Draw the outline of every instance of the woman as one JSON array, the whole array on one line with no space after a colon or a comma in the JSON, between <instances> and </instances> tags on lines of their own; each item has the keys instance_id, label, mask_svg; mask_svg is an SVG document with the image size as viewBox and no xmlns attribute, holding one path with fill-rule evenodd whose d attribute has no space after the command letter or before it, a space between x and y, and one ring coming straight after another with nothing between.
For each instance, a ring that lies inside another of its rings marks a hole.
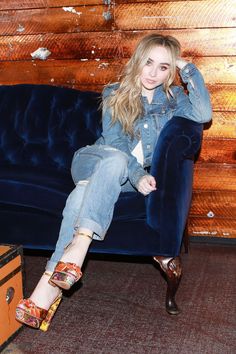
<instances>
[{"instance_id":1,"label":"woman","mask_svg":"<svg viewBox=\"0 0 236 354\"><path fill-rule=\"evenodd\" d=\"M158 182L148 171L152 161L152 155L160 133L165 123L174 116L179 116L202 123L211 120L211 108L209 96L201 74L195 65L180 58L180 44L174 37L152 34L143 38L137 46L131 58L126 65L120 82L106 87L103 93L103 130L101 138L93 145L84 147L75 153L72 163L72 176L76 186L68 198L63 213L63 219L58 240L55 251L46 266L46 270L29 299L22 299L16 308L16 319L28 325L46 331L62 297L62 289L68 289L82 277L81 268L92 239L103 240L112 219L114 206L121 192L137 191L146 196L158 187ZM181 87L173 85L177 67L183 82L187 84L188 96ZM161 256L154 259L159 263L165 271L167 263L173 258ZM163 111L162 120L158 119L155 113L157 107Z\"/></svg>"}]
</instances>

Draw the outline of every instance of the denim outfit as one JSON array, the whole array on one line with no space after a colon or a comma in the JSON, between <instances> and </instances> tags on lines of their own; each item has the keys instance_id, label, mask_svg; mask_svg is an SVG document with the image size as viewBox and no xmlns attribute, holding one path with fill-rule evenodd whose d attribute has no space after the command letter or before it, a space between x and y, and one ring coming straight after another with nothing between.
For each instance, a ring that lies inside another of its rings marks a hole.
<instances>
[{"instance_id":1,"label":"denim outfit","mask_svg":"<svg viewBox=\"0 0 236 354\"><path fill-rule=\"evenodd\" d=\"M117 122L111 126L111 115L109 109L103 112L103 129L102 136L91 146L83 147L76 152L73 158L71 171L73 180L76 186L69 196L64 209L61 227L55 251L47 264L47 270L52 271L61 257L67 244L71 242L75 230L79 227L86 227L94 232L93 239L103 240L113 217L114 206L121 192L136 191L137 183L142 176L147 175L147 168L151 166L153 152L160 133L166 122L174 116L178 116L202 123L210 121L212 112L209 95L204 83L202 76L194 64L188 63L180 72L181 80L187 84L188 96L181 87L175 86L171 87L172 94L168 99L161 85L155 89L152 102L149 104L146 97L142 97L144 111L143 116L134 123L134 137L123 132L121 124ZM143 167L131 153L141 139L144 158ZM119 85L115 84L107 87L104 91L104 98L112 94Z\"/></svg>"}]
</instances>

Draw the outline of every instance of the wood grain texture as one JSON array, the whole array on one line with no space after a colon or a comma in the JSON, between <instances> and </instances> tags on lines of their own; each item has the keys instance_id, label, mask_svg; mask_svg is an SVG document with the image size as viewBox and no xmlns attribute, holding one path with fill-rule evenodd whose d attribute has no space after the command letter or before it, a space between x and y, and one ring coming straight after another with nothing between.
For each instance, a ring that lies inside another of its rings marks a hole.
<instances>
[{"instance_id":1,"label":"wood grain texture","mask_svg":"<svg viewBox=\"0 0 236 354\"><path fill-rule=\"evenodd\" d=\"M192 202L190 210L190 216L193 217L197 217L197 216L209 218L221 218L236 219L236 192L228 191L209 191L199 190L193 192Z\"/></svg>"},{"instance_id":2,"label":"wood grain texture","mask_svg":"<svg viewBox=\"0 0 236 354\"><path fill-rule=\"evenodd\" d=\"M203 137L205 138L209 137L220 138L232 138L236 139L236 112L213 112L212 120L211 124L206 124L203 133Z\"/></svg>"},{"instance_id":3,"label":"wood grain texture","mask_svg":"<svg viewBox=\"0 0 236 354\"><path fill-rule=\"evenodd\" d=\"M229 219L225 218L221 219L213 218L189 217L189 236L215 237L230 238L236 238L236 220L231 218Z\"/></svg>"},{"instance_id":4,"label":"wood grain texture","mask_svg":"<svg viewBox=\"0 0 236 354\"><path fill-rule=\"evenodd\" d=\"M57 61L49 60L45 61L35 60L34 61L20 62L15 65L14 62L8 62L0 63L0 84L9 84L9 75L11 78L11 84L26 83L50 84L70 87L80 89L81 85L87 89L93 89L96 91L101 91L104 85L104 81L108 84L114 76L114 71L116 67L115 62L112 66L112 71L110 71L110 67L108 61L95 61L89 62L85 60L71 61L63 60ZM120 68L118 65L117 71L117 75Z\"/></svg>"},{"instance_id":5,"label":"wood grain texture","mask_svg":"<svg viewBox=\"0 0 236 354\"><path fill-rule=\"evenodd\" d=\"M89 59L100 58L108 59L121 58L122 48L120 45L121 41L119 34L110 32L83 32L81 33L76 33L46 34L15 36L4 36L0 37L0 56L1 60L31 60L32 58L30 54L40 47L47 48L51 53L49 59Z\"/></svg>"},{"instance_id":6,"label":"wood grain texture","mask_svg":"<svg viewBox=\"0 0 236 354\"><path fill-rule=\"evenodd\" d=\"M65 8L62 7L58 8L34 9L28 9L23 11L17 10L1 11L0 14L1 17L0 22L0 33L3 35L30 34L49 33L67 33L85 31L101 31L111 30L112 19L113 15L110 8L108 11L107 6L96 5L92 6L78 6L74 7L72 12Z\"/></svg>"},{"instance_id":7,"label":"wood grain texture","mask_svg":"<svg viewBox=\"0 0 236 354\"><path fill-rule=\"evenodd\" d=\"M233 164L229 165L225 164L207 163L199 163L201 162L195 164L194 172L193 185L193 190L216 190L220 191L225 190L232 191L236 191L236 166Z\"/></svg>"},{"instance_id":8,"label":"wood grain texture","mask_svg":"<svg viewBox=\"0 0 236 354\"><path fill-rule=\"evenodd\" d=\"M84 5L82 6L91 5L103 4L106 3L102 0L20 0L22 1L16 0L3 0L1 1L0 2L0 10L19 9L32 9L43 8L56 7L73 6Z\"/></svg>"},{"instance_id":9,"label":"wood grain texture","mask_svg":"<svg viewBox=\"0 0 236 354\"><path fill-rule=\"evenodd\" d=\"M18 23L14 26L14 34L7 36L0 36L0 56L1 60L11 59L12 60L21 60L29 57L29 52L38 47L50 47L52 52L53 58L89 58L94 57L92 51L95 48L96 57L105 58L112 58L116 57L123 58L129 58L132 54L138 41L145 35L157 31L119 32L115 31L87 32L78 31L77 33L49 33L29 34L25 34L25 27ZM212 29L172 30L158 31L158 33L172 35L179 39L182 46L182 56L190 58L194 60L202 58L202 62L199 60L199 65L204 67L207 59L204 57L209 57L209 61L208 66L212 68L207 76L212 79L215 75L221 79L227 75L227 80L231 82L230 74L235 75L235 57L230 58L228 57L235 55L236 40L235 29ZM226 71L226 75L221 72L222 68ZM30 24L26 30L30 33ZM218 61L214 64L214 56ZM214 75L211 74L214 70Z\"/></svg>"},{"instance_id":10,"label":"wood grain texture","mask_svg":"<svg viewBox=\"0 0 236 354\"><path fill-rule=\"evenodd\" d=\"M84 60L73 61L65 60L50 60L42 61L38 60L30 61L19 61L16 66L14 62L0 62L0 84L33 83L48 83L53 82L56 86L56 84L80 88L80 83L88 87L92 85L96 91L100 91L100 87L93 86L96 84L100 86L116 80L121 71L120 63L115 61L100 60L96 60L92 61ZM219 111L236 111L236 91L234 85L209 85L209 89L214 110Z\"/></svg>"},{"instance_id":11,"label":"wood grain texture","mask_svg":"<svg viewBox=\"0 0 236 354\"><path fill-rule=\"evenodd\" d=\"M217 84L213 85L208 85L208 87L211 97L212 105L216 111L236 111L236 92L235 85L220 85Z\"/></svg>"},{"instance_id":12,"label":"wood grain texture","mask_svg":"<svg viewBox=\"0 0 236 354\"><path fill-rule=\"evenodd\" d=\"M182 55L191 57L220 56L235 56L235 49L236 43L235 28L214 28L174 29L168 28L164 30L155 26L153 28L147 31L143 30L131 31L121 31L119 32L122 39L124 57L130 57L138 41L144 36L150 33L155 32L171 35L175 37L180 41L182 48Z\"/></svg>"},{"instance_id":13,"label":"wood grain texture","mask_svg":"<svg viewBox=\"0 0 236 354\"><path fill-rule=\"evenodd\" d=\"M115 23L116 28L120 30L130 30L151 29L156 28L160 29L171 28L200 28L223 27L235 27L236 23L236 6L232 6L232 3L224 0L203 0L201 1L183 1L159 2L149 3L148 7L145 3L120 4L116 6L114 11Z\"/></svg>"},{"instance_id":14,"label":"wood grain texture","mask_svg":"<svg viewBox=\"0 0 236 354\"><path fill-rule=\"evenodd\" d=\"M198 160L199 162L203 162L210 163L208 162L216 163L220 163L235 164L236 162L236 140L234 139L207 138L203 139L201 152Z\"/></svg>"},{"instance_id":15,"label":"wood grain texture","mask_svg":"<svg viewBox=\"0 0 236 354\"><path fill-rule=\"evenodd\" d=\"M116 3L114 4L120 4L137 3L145 3L149 4L151 1L152 3L159 2L170 2L173 0L112 0ZM179 1L184 1L182 0L176 0L176 2ZM198 0L191 0L194 1L200 1Z\"/></svg>"},{"instance_id":16,"label":"wood grain texture","mask_svg":"<svg viewBox=\"0 0 236 354\"><path fill-rule=\"evenodd\" d=\"M220 56L222 57L211 57L207 57L195 58L190 58L190 60L194 62L197 66L203 75L205 82L209 84L236 84L236 56L234 57Z\"/></svg>"},{"instance_id":17,"label":"wood grain texture","mask_svg":"<svg viewBox=\"0 0 236 354\"><path fill-rule=\"evenodd\" d=\"M130 47L133 43L131 35L130 43L123 40L123 38L119 33L105 32L82 32L84 33L58 34L46 34L15 36L0 36L0 56L1 60L32 60L31 53L41 47L46 48L51 52L49 59L83 59L81 58L92 59L98 58L101 59L119 59L118 63L121 67L126 63L131 53L127 53L126 46ZM182 55L188 60L193 62L198 66L204 77L206 83L216 84L217 83L234 84L236 81L236 57L227 56L221 57L210 56L204 57L193 57ZM199 47L201 47L201 40L199 40ZM128 34L126 34L128 39Z\"/></svg>"}]
</instances>

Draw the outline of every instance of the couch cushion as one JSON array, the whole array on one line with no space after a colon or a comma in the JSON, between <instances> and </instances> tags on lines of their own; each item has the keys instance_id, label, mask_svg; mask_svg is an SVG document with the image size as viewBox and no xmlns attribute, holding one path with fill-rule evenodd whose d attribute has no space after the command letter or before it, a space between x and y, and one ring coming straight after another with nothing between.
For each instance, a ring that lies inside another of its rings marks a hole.
<instances>
[{"instance_id":1,"label":"couch cushion","mask_svg":"<svg viewBox=\"0 0 236 354\"><path fill-rule=\"evenodd\" d=\"M7 166L9 167L2 166L0 174L0 203L2 203L30 207L51 213L57 215L61 213L64 206L66 197L73 188L73 183L69 174L63 173L56 173L48 169L45 173L45 169L33 167L18 166Z\"/></svg>"},{"instance_id":2,"label":"couch cushion","mask_svg":"<svg viewBox=\"0 0 236 354\"><path fill-rule=\"evenodd\" d=\"M0 165L21 165L47 168L51 167L57 170L69 170L73 154L79 148L87 144L91 144L101 135L101 114L98 110L100 94L93 92L83 92L76 90L45 85L16 85L12 86L0 86Z\"/></svg>"},{"instance_id":3,"label":"couch cushion","mask_svg":"<svg viewBox=\"0 0 236 354\"><path fill-rule=\"evenodd\" d=\"M48 168L45 174L45 169L37 167L32 167L16 166L12 165L7 167L3 166L0 173L0 203L16 205L33 208L56 215L60 216L64 207L66 199L69 194L74 188L74 184L69 173L56 173ZM134 218L144 217L145 213L145 206L144 197L139 193L131 192L121 193L121 194L115 206L114 219L127 220Z\"/></svg>"}]
</instances>

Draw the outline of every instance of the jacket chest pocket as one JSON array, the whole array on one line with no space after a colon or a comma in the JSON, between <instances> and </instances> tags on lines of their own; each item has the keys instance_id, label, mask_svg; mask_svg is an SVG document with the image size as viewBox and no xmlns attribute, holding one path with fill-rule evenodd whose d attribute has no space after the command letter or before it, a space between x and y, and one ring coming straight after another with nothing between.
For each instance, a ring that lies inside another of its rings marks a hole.
<instances>
[{"instance_id":1,"label":"jacket chest pocket","mask_svg":"<svg viewBox=\"0 0 236 354\"><path fill-rule=\"evenodd\" d=\"M175 105L168 105L168 108L167 106L157 107L153 113L152 116L155 122L157 129L158 130L162 129L168 120L169 120L173 117L175 109Z\"/></svg>"}]
</instances>

